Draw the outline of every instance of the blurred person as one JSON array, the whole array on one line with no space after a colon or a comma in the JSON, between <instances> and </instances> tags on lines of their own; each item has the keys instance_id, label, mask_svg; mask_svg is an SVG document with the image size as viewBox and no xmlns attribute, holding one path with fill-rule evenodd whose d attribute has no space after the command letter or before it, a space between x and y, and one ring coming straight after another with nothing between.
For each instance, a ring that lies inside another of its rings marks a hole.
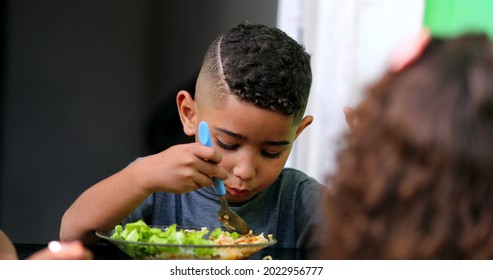
<instances>
[{"instance_id":1,"label":"blurred person","mask_svg":"<svg viewBox=\"0 0 493 280\"><path fill-rule=\"evenodd\" d=\"M345 112L351 131L347 133L345 146L338 155L338 170L327 179L328 188L326 193L323 225L326 242L320 258L330 259L493 259L493 44L485 34L467 34L454 38L432 38L424 32L412 49L403 52L392 61L389 71L374 85L369 89L365 98L354 110L346 107Z\"/></svg>"},{"instance_id":2,"label":"blurred person","mask_svg":"<svg viewBox=\"0 0 493 280\"><path fill-rule=\"evenodd\" d=\"M63 242L53 241L48 244L48 246L32 254L25 259L30 260L85 260L92 259L92 252L83 246L83 244L79 241ZM18 258L17 252L14 245L6 234L0 229L0 260L17 260Z\"/></svg>"}]
</instances>

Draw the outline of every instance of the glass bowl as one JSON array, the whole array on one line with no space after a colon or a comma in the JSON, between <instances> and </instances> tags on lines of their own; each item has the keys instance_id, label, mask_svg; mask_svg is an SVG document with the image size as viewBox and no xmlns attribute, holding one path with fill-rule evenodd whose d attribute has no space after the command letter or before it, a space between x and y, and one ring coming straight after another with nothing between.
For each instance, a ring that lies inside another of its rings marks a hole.
<instances>
[{"instance_id":1,"label":"glass bowl","mask_svg":"<svg viewBox=\"0 0 493 280\"><path fill-rule=\"evenodd\" d=\"M266 247L276 244L277 240L271 237L265 236L266 241L258 243L228 244L195 245L181 244L162 244L142 242L135 242L117 239L111 237L116 230L109 231L97 231L96 234L99 237L112 243L129 256L134 259L147 259L151 260L168 259L206 259L229 260L235 260L246 259ZM178 229L193 230L200 230L205 228L181 227L177 227ZM158 228L165 230L167 226L154 226L150 225L149 227ZM211 228L207 228L211 232Z\"/></svg>"}]
</instances>

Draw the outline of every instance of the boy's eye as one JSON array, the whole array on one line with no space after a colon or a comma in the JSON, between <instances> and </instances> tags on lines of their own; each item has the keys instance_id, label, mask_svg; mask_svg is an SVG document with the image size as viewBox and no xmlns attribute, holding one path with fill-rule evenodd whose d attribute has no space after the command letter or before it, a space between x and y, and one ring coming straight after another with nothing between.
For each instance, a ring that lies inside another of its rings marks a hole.
<instances>
[{"instance_id":1,"label":"boy's eye","mask_svg":"<svg viewBox=\"0 0 493 280\"><path fill-rule=\"evenodd\" d=\"M234 150L238 149L239 145L238 144L232 145L230 145L220 141L221 140L217 139L217 145L222 148L226 150ZM269 152L265 150L262 150L261 153L264 156L268 158L277 158L281 156L283 151L275 152Z\"/></svg>"},{"instance_id":2,"label":"boy's eye","mask_svg":"<svg viewBox=\"0 0 493 280\"><path fill-rule=\"evenodd\" d=\"M229 145L222 142L218 140L217 141L218 146L219 146L224 149L229 150L233 150L237 148L239 146L237 145Z\"/></svg>"},{"instance_id":3,"label":"boy's eye","mask_svg":"<svg viewBox=\"0 0 493 280\"><path fill-rule=\"evenodd\" d=\"M269 158L277 158L281 156L282 152L281 150L281 152L277 152L273 153L265 151L262 151L262 155Z\"/></svg>"}]
</instances>

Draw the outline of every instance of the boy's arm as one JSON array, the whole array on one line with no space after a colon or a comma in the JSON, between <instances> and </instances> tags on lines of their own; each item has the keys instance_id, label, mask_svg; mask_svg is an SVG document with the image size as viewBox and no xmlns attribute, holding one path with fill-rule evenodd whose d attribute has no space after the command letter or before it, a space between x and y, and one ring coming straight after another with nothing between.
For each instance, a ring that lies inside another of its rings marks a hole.
<instances>
[{"instance_id":1,"label":"boy's arm","mask_svg":"<svg viewBox=\"0 0 493 280\"><path fill-rule=\"evenodd\" d=\"M105 179L86 190L70 207L64 214L61 222L60 237L61 241L80 240L86 244L91 244L98 240L94 232L98 230L111 230L136 208L153 192L162 191L176 193L185 193L195 190L200 187L211 185L213 176L224 180L227 176L227 171L216 164L222 159L219 152L196 143L174 146L160 153L139 159L117 173Z\"/></svg>"},{"instance_id":2,"label":"boy's arm","mask_svg":"<svg viewBox=\"0 0 493 280\"><path fill-rule=\"evenodd\" d=\"M111 230L118 224L149 195L149 191L139 185L137 173L139 168L137 162L135 162L119 172L107 178L88 189L76 200L64 214L62 218L60 232L60 240L65 241L80 240L85 244L91 244L98 240L94 233L97 230Z\"/></svg>"}]
</instances>

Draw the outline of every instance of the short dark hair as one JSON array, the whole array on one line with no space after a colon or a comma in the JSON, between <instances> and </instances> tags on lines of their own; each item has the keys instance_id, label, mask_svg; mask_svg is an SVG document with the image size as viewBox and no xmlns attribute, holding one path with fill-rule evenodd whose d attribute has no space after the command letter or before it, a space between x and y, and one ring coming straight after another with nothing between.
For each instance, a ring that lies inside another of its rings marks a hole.
<instances>
[{"instance_id":1,"label":"short dark hair","mask_svg":"<svg viewBox=\"0 0 493 280\"><path fill-rule=\"evenodd\" d=\"M307 105L312 79L310 60L310 55L305 51L304 47L279 29L260 24L243 21L236 26L221 34L210 46L205 56L204 63L208 68L209 73L217 83L225 82L231 91L240 100L252 103L262 108L294 116L295 121L301 120Z\"/></svg>"},{"instance_id":2,"label":"short dark hair","mask_svg":"<svg viewBox=\"0 0 493 280\"><path fill-rule=\"evenodd\" d=\"M484 34L465 34L461 37L443 39L433 38L420 57L401 72L387 74L368 91L368 95L356 109L358 124L347 137L347 145L339 155L337 172L327 180L331 192L327 195L326 208L328 247L323 253L324 257L332 258L371 259L493 259L493 45Z\"/></svg>"}]
</instances>

